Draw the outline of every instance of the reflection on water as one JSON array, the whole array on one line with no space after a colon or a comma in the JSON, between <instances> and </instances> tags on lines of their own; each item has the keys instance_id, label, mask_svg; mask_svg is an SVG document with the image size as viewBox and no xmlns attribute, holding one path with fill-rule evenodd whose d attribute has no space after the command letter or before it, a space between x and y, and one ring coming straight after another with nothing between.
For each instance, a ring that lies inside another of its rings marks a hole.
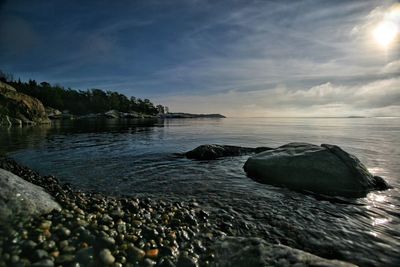
<instances>
[{"instance_id":1,"label":"reflection on water","mask_svg":"<svg viewBox=\"0 0 400 267\"><path fill-rule=\"evenodd\" d=\"M211 209L221 205L237 216L255 225L264 238L281 242L328 257L337 257L367 266L386 265L396 266L399 262L400 232L400 194L399 190L400 156L400 119L324 119L276 118L267 119L255 118L251 119L222 119L144 120L120 121L116 120L94 121L76 121L40 127L0 129L0 152L6 152L15 159L46 174L54 174L63 181L84 188L104 191L109 194L150 195L154 197L183 199L194 198ZM395 188L388 191L371 193L365 198L347 201L355 204L342 204L321 200L285 189L259 184L247 178L242 167L248 157L239 157L207 162L192 161L174 156L174 153L187 151L201 144L212 143L251 146L278 146L293 141L308 142L316 144L327 143L336 144L359 157L374 175L382 176Z\"/></svg>"}]
</instances>

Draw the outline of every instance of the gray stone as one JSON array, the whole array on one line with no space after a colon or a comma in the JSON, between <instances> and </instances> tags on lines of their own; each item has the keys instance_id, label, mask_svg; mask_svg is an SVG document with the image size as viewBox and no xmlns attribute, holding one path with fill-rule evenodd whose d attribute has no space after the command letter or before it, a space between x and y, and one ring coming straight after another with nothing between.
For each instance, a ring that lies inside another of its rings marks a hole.
<instances>
[{"instance_id":1,"label":"gray stone","mask_svg":"<svg viewBox=\"0 0 400 267\"><path fill-rule=\"evenodd\" d=\"M7 226L15 220L26 218L29 215L37 214L38 215L48 213L54 209L59 210L61 209L60 205L54 201L52 197L40 187L30 183L19 177L3 169L0 169L0 224Z\"/></svg>"},{"instance_id":2,"label":"gray stone","mask_svg":"<svg viewBox=\"0 0 400 267\"><path fill-rule=\"evenodd\" d=\"M267 266L284 266L283 262L288 262L290 258L290 266L297 264L296 266L305 266L322 266L331 267L335 266L344 267L354 267L355 265L342 261L325 259L309 253L282 245L273 245L268 243L264 240L259 238L226 237L215 242L213 249L215 252L215 262L212 262L210 266L215 267L239 267L256 266L260 267Z\"/></svg>"},{"instance_id":3,"label":"gray stone","mask_svg":"<svg viewBox=\"0 0 400 267\"><path fill-rule=\"evenodd\" d=\"M273 185L286 187L294 190L307 191L330 196L359 197L365 196L369 192L373 190L383 190L389 187L383 179L372 175L367 169L355 156L343 151L340 147L332 145L325 145L318 146L305 143L291 143L272 150L266 151L255 155L249 158L244 165L244 169L248 176L259 182Z\"/></svg>"}]
</instances>

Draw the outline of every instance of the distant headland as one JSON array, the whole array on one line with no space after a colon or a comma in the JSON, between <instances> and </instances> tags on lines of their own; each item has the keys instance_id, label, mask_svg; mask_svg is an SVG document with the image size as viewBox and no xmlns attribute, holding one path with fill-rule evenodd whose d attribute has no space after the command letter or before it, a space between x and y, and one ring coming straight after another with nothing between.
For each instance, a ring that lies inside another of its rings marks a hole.
<instances>
[{"instance_id":1,"label":"distant headland","mask_svg":"<svg viewBox=\"0 0 400 267\"><path fill-rule=\"evenodd\" d=\"M141 99L133 96L129 97L114 91L104 91L100 89L92 89L84 91L65 88L59 85L52 85L47 82L37 82L33 79L26 82L17 81L13 79L12 75L7 75L0 71L0 125L6 126L15 125L31 125L49 123L53 120L92 119L102 118L107 119L152 119L195 118L225 118L225 116L218 114L209 114L171 113L168 107L161 105L155 105L148 99Z\"/></svg>"},{"instance_id":2,"label":"distant headland","mask_svg":"<svg viewBox=\"0 0 400 267\"><path fill-rule=\"evenodd\" d=\"M220 114L200 114L182 113L166 113L164 114L160 114L160 117L163 118L226 118L226 117Z\"/></svg>"}]
</instances>

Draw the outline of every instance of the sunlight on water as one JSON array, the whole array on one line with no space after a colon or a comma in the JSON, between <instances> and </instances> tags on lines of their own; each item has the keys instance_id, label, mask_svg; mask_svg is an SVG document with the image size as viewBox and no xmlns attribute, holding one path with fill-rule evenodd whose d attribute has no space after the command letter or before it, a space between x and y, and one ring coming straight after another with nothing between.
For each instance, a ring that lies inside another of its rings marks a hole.
<instances>
[{"instance_id":1,"label":"sunlight on water","mask_svg":"<svg viewBox=\"0 0 400 267\"><path fill-rule=\"evenodd\" d=\"M374 226L375 226L388 223L390 220L386 218L374 218L372 224Z\"/></svg>"},{"instance_id":2,"label":"sunlight on water","mask_svg":"<svg viewBox=\"0 0 400 267\"><path fill-rule=\"evenodd\" d=\"M386 196L384 195L382 195L374 193L370 193L369 195L368 193L367 199L372 202L386 202Z\"/></svg>"}]
</instances>

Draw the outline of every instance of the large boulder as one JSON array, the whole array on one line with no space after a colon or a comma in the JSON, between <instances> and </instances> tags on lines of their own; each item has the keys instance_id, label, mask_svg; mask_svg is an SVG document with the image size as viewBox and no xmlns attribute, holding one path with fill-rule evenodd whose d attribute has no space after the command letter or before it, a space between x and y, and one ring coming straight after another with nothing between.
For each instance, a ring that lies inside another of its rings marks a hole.
<instances>
[{"instance_id":1,"label":"large boulder","mask_svg":"<svg viewBox=\"0 0 400 267\"><path fill-rule=\"evenodd\" d=\"M9 85L2 82L0 82L0 125L7 126L14 124L19 124L20 120L23 124L50 123L50 121L47 116L46 111L42 103L37 99L27 95L19 92Z\"/></svg>"},{"instance_id":2,"label":"large boulder","mask_svg":"<svg viewBox=\"0 0 400 267\"><path fill-rule=\"evenodd\" d=\"M52 196L45 192L44 189L29 182L3 169L0 169L0 227L18 220L25 219L32 215L38 215L48 213L55 209L60 211L61 207L57 202L53 200Z\"/></svg>"},{"instance_id":3,"label":"large boulder","mask_svg":"<svg viewBox=\"0 0 400 267\"><path fill-rule=\"evenodd\" d=\"M207 145L202 145L192 150L185 153L185 156L190 159L203 160L212 160L223 157L228 157L244 155L252 153L257 153L268 150L272 148L262 147L253 148L247 147L243 147L226 145L206 144Z\"/></svg>"},{"instance_id":4,"label":"large boulder","mask_svg":"<svg viewBox=\"0 0 400 267\"><path fill-rule=\"evenodd\" d=\"M355 265L342 261L325 259L309 253L283 245L275 245L267 243L265 240L258 238L226 237L224 239L216 241L213 247L215 254L215 261L211 263L211 266L216 267L240 267L255 266L259 267L276 266L321 266L328 267L332 266L349 267L354 267Z\"/></svg>"},{"instance_id":5,"label":"large boulder","mask_svg":"<svg viewBox=\"0 0 400 267\"><path fill-rule=\"evenodd\" d=\"M323 144L319 146L306 143L290 143L277 148L257 154L249 158L244 165L244 169L249 177L262 183L285 187L296 190L307 191L332 196L357 197L362 197L372 190L383 190L388 188L388 185L382 178L372 175L362 163L353 155L346 152L339 147L334 145Z\"/></svg>"}]
</instances>

